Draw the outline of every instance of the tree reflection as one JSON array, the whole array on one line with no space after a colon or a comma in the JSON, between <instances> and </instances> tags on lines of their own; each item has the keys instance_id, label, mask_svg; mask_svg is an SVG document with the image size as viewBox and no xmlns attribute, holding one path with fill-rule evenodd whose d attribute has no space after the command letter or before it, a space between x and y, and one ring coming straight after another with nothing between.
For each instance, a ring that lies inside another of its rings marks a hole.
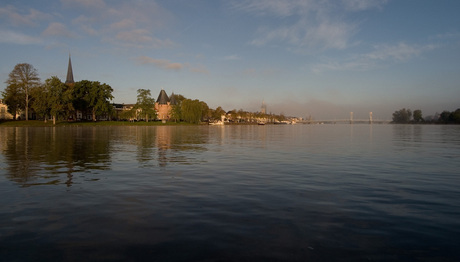
<instances>
[{"instance_id":1,"label":"tree reflection","mask_svg":"<svg viewBox=\"0 0 460 262\"><path fill-rule=\"evenodd\" d=\"M2 165L2 169L7 170L6 177L11 180L23 186L58 184L64 183L68 186L73 185L74 174L78 172L87 172L87 170L103 170L109 168L110 160L110 136L106 133L111 131L109 129L97 128L82 128L74 127L70 128L56 127L43 128L30 127L0 128L0 140L5 141L2 145L2 149L5 161ZM62 177L63 173L67 176Z\"/></svg>"}]
</instances>

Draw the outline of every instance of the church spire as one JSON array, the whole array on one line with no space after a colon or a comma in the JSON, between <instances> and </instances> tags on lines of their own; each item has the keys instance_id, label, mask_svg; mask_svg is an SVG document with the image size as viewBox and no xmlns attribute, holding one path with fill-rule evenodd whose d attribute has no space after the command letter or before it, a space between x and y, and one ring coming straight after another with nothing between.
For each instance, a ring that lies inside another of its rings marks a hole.
<instances>
[{"instance_id":1,"label":"church spire","mask_svg":"<svg viewBox=\"0 0 460 262\"><path fill-rule=\"evenodd\" d=\"M66 82L64 83L69 84L74 84L75 82L74 83L73 72L72 67L70 54L69 53L69 58L68 69L67 73Z\"/></svg>"}]
</instances>

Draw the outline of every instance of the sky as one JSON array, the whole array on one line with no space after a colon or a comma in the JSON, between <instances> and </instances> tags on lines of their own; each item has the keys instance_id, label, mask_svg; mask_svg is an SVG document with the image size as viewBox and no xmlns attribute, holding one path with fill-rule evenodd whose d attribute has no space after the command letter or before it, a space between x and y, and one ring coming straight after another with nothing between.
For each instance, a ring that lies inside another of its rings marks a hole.
<instances>
[{"instance_id":1,"label":"sky","mask_svg":"<svg viewBox=\"0 0 460 262\"><path fill-rule=\"evenodd\" d=\"M205 0L2 0L0 6L0 92L5 89L8 75L17 63L29 63L37 69L42 81L54 75L65 81L70 54L75 81L90 80L108 84L113 87L114 103L136 103L137 89L150 89L155 100L162 89L205 102L212 108L220 106L225 110L259 111L264 101L269 113L317 119L347 119L352 111L355 119L367 119L371 111L374 119L389 120L394 111L405 108L422 110L424 116L460 109L460 1L452 0Z\"/></svg>"}]
</instances>

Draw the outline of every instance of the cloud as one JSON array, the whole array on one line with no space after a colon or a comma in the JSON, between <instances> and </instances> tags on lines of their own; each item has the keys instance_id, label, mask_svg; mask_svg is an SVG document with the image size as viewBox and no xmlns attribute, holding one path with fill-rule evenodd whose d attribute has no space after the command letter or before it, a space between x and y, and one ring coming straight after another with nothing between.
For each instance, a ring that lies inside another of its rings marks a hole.
<instances>
[{"instance_id":1,"label":"cloud","mask_svg":"<svg viewBox=\"0 0 460 262\"><path fill-rule=\"evenodd\" d=\"M20 12L16 7L9 5L5 7L0 8L0 18L15 26L36 26L38 21L50 20L51 16L35 9L30 8L27 12Z\"/></svg>"},{"instance_id":2,"label":"cloud","mask_svg":"<svg viewBox=\"0 0 460 262\"><path fill-rule=\"evenodd\" d=\"M173 70L178 71L187 68L189 71L194 73L209 74L209 72L206 67L202 65L194 66L193 66L188 63L184 63L172 62L168 60L162 59L157 59L145 56L140 56L134 59L140 64L143 65L153 65L160 68L167 70Z\"/></svg>"},{"instance_id":3,"label":"cloud","mask_svg":"<svg viewBox=\"0 0 460 262\"><path fill-rule=\"evenodd\" d=\"M23 34L23 33L16 32L8 30L4 30L0 29L0 34L2 37L1 36L0 41L1 43L14 44L26 45L35 44L42 44L43 42L40 38Z\"/></svg>"},{"instance_id":4,"label":"cloud","mask_svg":"<svg viewBox=\"0 0 460 262\"><path fill-rule=\"evenodd\" d=\"M279 20L274 26L263 25L258 28L256 37L249 43L256 46L262 46L270 44L288 44L290 50L297 51L313 51L331 49L344 49L350 47L350 40L358 30L359 22L353 20L352 15L356 12L383 6L387 0L371 0L367 1L361 0L340 1L332 0L244 0L245 1L233 2L232 6L237 9L258 16L266 16ZM278 26L276 24L282 24L282 26Z\"/></svg>"},{"instance_id":5,"label":"cloud","mask_svg":"<svg viewBox=\"0 0 460 262\"><path fill-rule=\"evenodd\" d=\"M396 45L379 45L375 46L375 51L365 55L368 58L374 60L387 60L402 61L406 61L414 57L419 56L423 52L431 50L437 47L429 44L424 46L414 45L409 45L403 42Z\"/></svg>"},{"instance_id":6,"label":"cloud","mask_svg":"<svg viewBox=\"0 0 460 262\"><path fill-rule=\"evenodd\" d=\"M117 22L113 23L110 25L111 29L115 30L119 30L123 29L132 28L135 26L135 22L130 19L125 18Z\"/></svg>"},{"instance_id":7,"label":"cloud","mask_svg":"<svg viewBox=\"0 0 460 262\"><path fill-rule=\"evenodd\" d=\"M88 9L101 9L106 8L106 4L105 4L104 0L61 0L61 2L64 6L69 7L80 7Z\"/></svg>"},{"instance_id":8,"label":"cloud","mask_svg":"<svg viewBox=\"0 0 460 262\"><path fill-rule=\"evenodd\" d=\"M105 1L80 0L75 2L71 0L61 0L64 7L73 8L76 6L87 9L84 14L72 20L73 26L78 29L81 34L92 37L98 37L101 41L118 46L133 48L169 48L177 45L172 40L160 36L162 31L166 27L173 21L173 17L168 10L165 10L154 1L146 1L136 0L127 2L125 1Z\"/></svg>"},{"instance_id":9,"label":"cloud","mask_svg":"<svg viewBox=\"0 0 460 262\"><path fill-rule=\"evenodd\" d=\"M243 10L247 12L252 13L263 16L268 15L274 15L280 17L285 17L300 13L308 13L309 10L317 8L315 1L307 0L256 0L245 0L241 1L236 1L232 3L232 6L237 9Z\"/></svg>"},{"instance_id":10,"label":"cloud","mask_svg":"<svg viewBox=\"0 0 460 262\"><path fill-rule=\"evenodd\" d=\"M156 59L145 56L139 56L141 57L137 57L136 60L137 62L143 65L152 64L160 68L170 70L179 70L183 68L183 64L179 63L170 62L170 61L162 59Z\"/></svg>"},{"instance_id":11,"label":"cloud","mask_svg":"<svg viewBox=\"0 0 460 262\"><path fill-rule=\"evenodd\" d=\"M164 40L156 38L151 35L151 32L145 29L134 29L127 31L122 31L116 34L115 38L120 41L116 43L118 44L130 47L143 48L147 47L154 48L160 48L171 47L175 45L171 40L167 39Z\"/></svg>"},{"instance_id":12,"label":"cloud","mask_svg":"<svg viewBox=\"0 0 460 262\"><path fill-rule=\"evenodd\" d=\"M383 44L374 46L373 51L366 53L353 55L348 58L341 61L328 61L324 63L318 64L312 67L312 71L317 74L327 71L363 71L370 70L382 65L387 64L406 62L438 47L438 46L430 44L420 45L413 44L412 45L401 42L393 45Z\"/></svg>"},{"instance_id":13,"label":"cloud","mask_svg":"<svg viewBox=\"0 0 460 262\"><path fill-rule=\"evenodd\" d=\"M47 36L57 36L69 38L73 38L74 37L72 33L67 29L66 25L56 22L52 22L54 23L50 23L48 27L42 32L42 35Z\"/></svg>"},{"instance_id":14,"label":"cloud","mask_svg":"<svg viewBox=\"0 0 460 262\"><path fill-rule=\"evenodd\" d=\"M346 10L359 11L371 9L376 8L380 8L388 2L388 0L342 0L342 4Z\"/></svg>"}]
</instances>

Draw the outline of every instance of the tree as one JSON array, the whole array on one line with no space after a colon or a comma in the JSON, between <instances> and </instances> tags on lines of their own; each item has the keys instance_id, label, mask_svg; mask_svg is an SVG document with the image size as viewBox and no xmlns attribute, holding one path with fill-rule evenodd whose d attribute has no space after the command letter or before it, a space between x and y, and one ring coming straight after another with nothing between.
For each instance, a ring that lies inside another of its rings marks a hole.
<instances>
[{"instance_id":1,"label":"tree","mask_svg":"<svg viewBox=\"0 0 460 262\"><path fill-rule=\"evenodd\" d=\"M451 112L447 111L444 111L440 114L439 121L445 123L449 123L450 121Z\"/></svg>"},{"instance_id":2,"label":"tree","mask_svg":"<svg viewBox=\"0 0 460 262\"><path fill-rule=\"evenodd\" d=\"M200 120L203 121L203 120L208 121L211 116L210 113L209 106L203 101L199 101L199 102L201 109L201 116Z\"/></svg>"},{"instance_id":3,"label":"tree","mask_svg":"<svg viewBox=\"0 0 460 262\"><path fill-rule=\"evenodd\" d=\"M171 106L170 112L171 120L173 120L176 122L181 120L182 118L182 112L181 108L182 100L183 102L186 98L182 95L178 94L172 94L172 97L171 95L170 100L174 100L175 102L175 104Z\"/></svg>"},{"instance_id":4,"label":"tree","mask_svg":"<svg viewBox=\"0 0 460 262\"><path fill-rule=\"evenodd\" d=\"M424 120L422 116L422 111L419 109L415 110L414 110L413 114L413 118L414 122L423 122Z\"/></svg>"},{"instance_id":5,"label":"tree","mask_svg":"<svg viewBox=\"0 0 460 262\"><path fill-rule=\"evenodd\" d=\"M452 112L452 119L454 122L455 123L460 123L460 108L456 110L457 111Z\"/></svg>"},{"instance_id":6,"label":"tree","mask_svg":"<svg viewBox=\"0 0 460 262\"><path fill-rule=\"evenodd\" d=\"M212 114L212 118L216 120L221 120L223 114L224 116L226 112L222 108L222 107L218 106L220 107L218 107L214 110L213 110ZM232 114L232 117L236 117L237 116Z\"/></svg>"},{"instance_id":7,"label":"tree","mask_svg":"<svg viewBox=\"0 0 460 262\"><path fill-rule=\"evenodd\" d=\"M97 121L97 115L100 115L104 113L110 113L112 107L109 100L114 99L112 94L113 90L110 86L106 84L102 84L97 81L82 80L76 83L73 90L74 101L73 102L73 106L75 109L83 112L89 109L91 113L93 121Z\"/></svg>"},{"instance_id":8,"label":"tree","mask_svg":"<svg viewBox=\"0 0 460 262\"><path fill-rule=\"evenodd\" d=\"M71 89L63 83L61 81L58 77L54 76L45 81L45 86L49 92L49 96L50 114L53 119L53 123L55 125L56 119L59 115L66 116L73 108L71 99L72 99Z\"/></svg>"},{"instance_id":9,"label":"tree","mask_svg":"<svg viewBox=\"0 0 460 262\"><path fill-rule=\"evenodd\" d=\"M197 100L186 99L182 101L181 105L182 119L187 122L194 123L199 123L202 118L204 109L205 109L204 102Z\"/></svg>"},{"instance_id":10,"label":"tree","mask_svg":"<svg viewBox=\"0 0 460 262\"><path fill-rule=\"evenodd\" d=\"M56 124L56 119L60 116L68 116L69 112L73 110L71 98L72 98L71 89L63 83L61 81L58 77L54 76L45 80L45 84L35 88L32 91L33 99L32 103L32 107L38 115L42 116L46 123L47 115L51 116L53 120L53 124Z\"/></svg>"},{"instance_id":11,"label":"tree","mask_svg":"<svg viewBox=\"0 0 460 262\"><path fill-rule=\"evenodd\" d=\"M31 65L26 63L22 63L16 65L10 74L8 79L6 82L8 86L12 85L21 90L20 94L23 95L24 105L20 105L21 109L25 109L26 120L28 120L28 113L30 98L30 93L31 89L40 85L40 79L37 70Z\"/></svg>"},{"instance_id":12,"label":"tree","mask_svg":"<svg viewBox=\"0 0 460 262\"><path fill-rule=\"evenodd\" d=\"M137 98L137 102L135 106L136 109L140 110L141 114L141 115L145 117L146 122L148 122L149 118L149 116L151 116L156 119L156 112L154 108L155 104L155 100L151 96L151 94L150 90L142 89L138 89L137 92L138 93Z\"/></svg>"},{"instance_id":13,"label":"tree","mask_svg":"<svg viewBox=\"0 0 460 262\"><path fill-rule=\"evenodd\" d=\"M47 122L47 117L50 113L50 101L49 95L50 97L50 92L47 85L45 84L46 85L41 85L31 90L31 94L34 99L33 99L31 107L33 108L35 112L39 117L43 118L45 123Z\"/></svg>"},{"instance_id":14,"label":"tree","mask_svg":"<svg viewBox=\"0 0 460 262\"><path fill-rule=\"evenodd\" d=\"M16 116L19 110L24 107L24 103L22 91L16 84L9 84L6 88L2 93L3 98L3 102L8 106L8 112L12 114L13 118L13 120L16 120Z\"/></svg>"},{"instance_id":15,"label":"tree","mask_svg":"<svg viewBox=\"0 0 460 262\"><path fill-rule=\"evenodd\" d=\"M403 108L398 111L395 111L393 114L393 122L396 123L407 123L410 121L412 114L411 110Z\"/></svg>"}]
</instances>

